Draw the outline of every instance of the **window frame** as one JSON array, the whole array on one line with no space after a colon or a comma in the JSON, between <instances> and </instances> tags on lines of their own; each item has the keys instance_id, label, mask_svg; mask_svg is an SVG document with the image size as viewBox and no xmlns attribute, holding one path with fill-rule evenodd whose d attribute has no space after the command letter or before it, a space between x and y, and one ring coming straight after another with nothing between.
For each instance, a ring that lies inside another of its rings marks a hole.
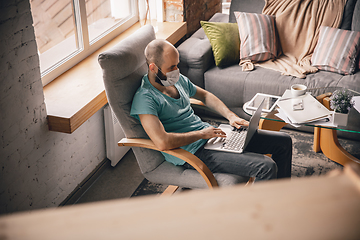
<instances>
[{"instance_id":1,"label":"window frame","mask_svg":"<svg viewBox=\"0 0 360 240\"><path fill-rule=\"evenodd\" d=\"M40 69L41 73L41 77L43 86L47 85L49 83L62 74L80 62L100 48L117 36L133 25L139 21L138 5L137 0L130 0L130 9L131 13L130 16L122 20L96 38L90 42L89 39L87 19L86 10L85 0L73 0L73 9L75 21L76 32L75 36L78 45L78 49L74 52L68 56L62 59L58 62L49 68L44 70Z\"/></svg>"}]
</instances>

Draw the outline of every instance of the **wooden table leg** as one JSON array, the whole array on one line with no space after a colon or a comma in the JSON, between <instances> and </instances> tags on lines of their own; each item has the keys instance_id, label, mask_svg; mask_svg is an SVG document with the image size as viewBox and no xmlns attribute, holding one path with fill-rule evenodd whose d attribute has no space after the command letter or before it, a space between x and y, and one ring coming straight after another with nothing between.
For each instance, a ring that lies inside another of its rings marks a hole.
<instances>
[{"instance_id":1,"label":"wooden table leg","mask_svg":"<svg viewBox=\"0 0 360 240\"><path fill-rule=\"evenodd\" d=\"M316 127L314 129L314 138L313 149L316 153L322 151L325 156L334 161L340 164L344 165L348 163L353 162L360 164L360 160L356 158L346 151L340 144L338 140L336 130ZM259 129L262 129L276 131L280 131L286 124L285 122L271 121L272 120L261 119L259 123Z\"/></svg>"},{"instance_id":2,"label":"wooden table leg","mask_svg":"<svg viewBox=\"0 0 360 240\"><path fill-rule=\"evenodd\" d=\"M343 165L353 162L360 164L360 160L356 158L346 151L340 144L338 140L336 130L332 129L319 128L315 128L316 135L314 131L314 151L317 152L322 151L324 155L333 161ZM321 98L321 100L318 99L324 106L330 109L330 98L331 94L327 93L325 97Z\"/></svg>"},{"instance_id":3,"label":"wooden table leg","mask_svg":"<svg viewBox=\"0 0 360 240\"><path fill-rule=\"evenodd\" d=\"M279 131L288 123L286 123L282 121L276 121L264 119L260 119L259 125L259 129L270 130L275 131ZM275 119L275 113L270 113L266 116L270 119Z\"/></svg>"},{"instance_id":4,"label":"wooden table leg","mask_svg":"<svg viewBox=\"0 0 360 240\"><path fill-rule=\"evenodd\" d=\"M321 151L320 144L320 136L321 128L318 127L314 127L314 132L313 147L314 152L316 152L316 153Z\"/></svg>"},{"instance_id":5,"label":"wooden table leg","mask_svg":"<svg viewBox=\"0 0 360 240\"><path fill-rule=\"evenodd\" d=\"M346 151L340 144L338 140L336 130L331 129L319 128L318 128L320 133L319 140L319 144L320 148L324 155L333 161L334 161L342 165L346 165L345 164L354 162L355 163L360 164L360 160L356 158ZM314 136L314 143L315 141L315 134Z\"/></svg>"}]
</instances>

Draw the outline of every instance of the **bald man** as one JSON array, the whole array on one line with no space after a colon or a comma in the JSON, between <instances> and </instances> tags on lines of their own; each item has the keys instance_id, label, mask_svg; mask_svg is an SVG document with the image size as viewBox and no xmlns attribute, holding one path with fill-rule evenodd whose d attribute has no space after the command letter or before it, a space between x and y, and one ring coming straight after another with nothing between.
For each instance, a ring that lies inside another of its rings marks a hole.
<instances>
[{"instance_id":1,"label":"bald man","mask_svg":"<svg viewBox=\"0 0 360 240\"><path fill-rule=\"evenodd\" d=\"M148 67L148 73L143 77L142 82L134 97L131 110L131 115L139 120L147 134L157 147L162 151L180 147L196 155L206 164L213 173L229 173L244 176L255 177L256 181L278 178L291 177L292 145L291 139L286 133L259 130L243 153L231 153L204 149L204 145L208 139L215 137L227 137L222 130L202 121L194 112L190 104L190 97L200 100L208 107L229 120L229 124L237 128L243 125L247 126L248 122L229 110L227 106L213 94L195 85L186 77L180 73L178 68L179 60L179 54L176 48L170 43L164 40L156 39L149 43L144 52ZM181 165L187 168L192 167L180 159L162 152L165 157L165 160L175 165ZM272 153L272 158L262 155Z\"/></svg>"}]
</instances>

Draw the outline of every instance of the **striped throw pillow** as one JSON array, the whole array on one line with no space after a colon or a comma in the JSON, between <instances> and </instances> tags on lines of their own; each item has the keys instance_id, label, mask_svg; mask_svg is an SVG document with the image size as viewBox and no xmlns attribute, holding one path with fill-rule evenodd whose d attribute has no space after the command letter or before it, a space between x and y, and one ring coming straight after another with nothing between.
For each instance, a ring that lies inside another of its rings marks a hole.
<instances>
[{"instance_id":1,"label":"striped throw pillow","mask_svg":"<svg viewBox=\"0 0 360 240\"><path fill-rule=\"evenodd\" d=\"M360 32L344 30L325 26L320 26L320 32L319 39L314 51L311 61L312 65L322 70L334 72L346 75L355 73L356 67L356 59L359 52L360 38Z\"/></svg>"},{"instance_id":2,"label":"striped throw pillow","mask_svg":"<svg viewBox=\"0 0 360 240\"><path fill-rule=\"evenodd\" d=\"M238 25L241 45L240 50L240 59L243 60L249 59L255 62L265 61L271 59L276 58L278 54L277 45L277 40L275 28L275 17L269 15L252 13L234 12Z\"/></svg>"}]
</instances>

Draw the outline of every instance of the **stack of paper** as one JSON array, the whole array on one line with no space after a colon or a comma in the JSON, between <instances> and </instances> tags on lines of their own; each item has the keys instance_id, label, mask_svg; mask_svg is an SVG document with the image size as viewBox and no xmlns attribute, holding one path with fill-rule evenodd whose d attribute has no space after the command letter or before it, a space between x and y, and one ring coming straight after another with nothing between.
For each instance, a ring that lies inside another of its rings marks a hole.
<instances>
[{"instance_id":1,"label":"stack of paper","mask_svg":"<svg viewBox=\"0 0 360 240\"><path fill-rule=\"evenodd\" d=\"M307 123L319 120L327 117L332 113L328 109L321 104L318 100L309 94L301 95L303 96L293 97L290 90L286 90L282 97L277 104L280 108L287 116L292 123L298 124ZM293 105L299 102L299 100L302 100L303 110L294 110Z\"/></svg>"},{"instance_id":2,"label":"stack of paper","mask_svg":"<svg viewBox=\"0 0 360 240\"><path fill-rule=\"evenodd\" d=\"M360 96L355 96L351 99L354 101L354 107L360 114Z\"/></svg>"}]
</instances>

